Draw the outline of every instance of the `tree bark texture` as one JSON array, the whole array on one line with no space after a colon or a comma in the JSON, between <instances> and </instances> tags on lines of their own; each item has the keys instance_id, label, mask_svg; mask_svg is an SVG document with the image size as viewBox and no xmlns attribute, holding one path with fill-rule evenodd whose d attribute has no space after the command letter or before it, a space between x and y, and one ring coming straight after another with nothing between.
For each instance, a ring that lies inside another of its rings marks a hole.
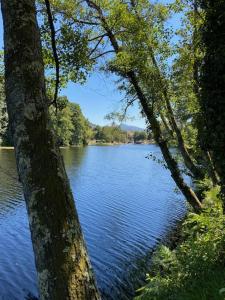
<instances>
[{"instance_id":1,"label":"tree bark texture","mask_svg":"<svg viewBox=\"0 0 225 300\"><path fill-rule=\"evenodd\" d=\"M40 300L79 300L100 299L95 283L87 253L72 194L60 152L56 145L49 121L48 110L48 103L46 95L43 63L39 30L37 23L34 0L1 0L4 27L5 63L6 97L9 118L15 149L18 172L23 188L27 208L38 277Z\"/></svg>"}]
</instances>

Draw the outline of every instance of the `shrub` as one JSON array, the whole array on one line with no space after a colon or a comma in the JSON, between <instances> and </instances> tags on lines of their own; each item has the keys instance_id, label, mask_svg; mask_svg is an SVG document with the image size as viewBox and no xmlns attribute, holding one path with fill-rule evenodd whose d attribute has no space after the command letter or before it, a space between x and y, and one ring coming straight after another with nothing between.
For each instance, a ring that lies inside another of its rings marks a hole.
<instances>
[{"instance_id":1,"label":"shrub","mask_svg":"<svg viewBox=\"0 0 225 300\"><path fill-rule=\"evenodd\" d=\"M183 224L181 236L181 242L176 249L172 250L165 246L160 246L153 256L151 271L147 276L147 284L142 288L138 290L139 296L136 297L136 300L161 300L165 299L168 300L172 299L177 300L214 300L225 299L225 267L225 217L222 213L221 205L218 196L219 189L216 187L208 191L205 196L205 208L203 213L199 215L190 213Z\"/></svg>"}]
</instances>

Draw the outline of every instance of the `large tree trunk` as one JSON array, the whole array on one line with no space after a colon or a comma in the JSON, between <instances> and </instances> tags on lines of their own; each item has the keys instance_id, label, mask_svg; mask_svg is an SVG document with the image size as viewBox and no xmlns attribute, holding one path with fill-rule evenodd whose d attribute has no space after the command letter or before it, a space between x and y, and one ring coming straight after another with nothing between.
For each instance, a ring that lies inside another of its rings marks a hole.
<instances>
[{"instance_id":1,"label":"large tree trunk","mask_svg":"<svg viewBox=\"0 0 225 300\"><path fill-rule=\"evenodd\" d=\"M74 201L65 170L63 161L52 134L49 120L44 78L44 72L39 31L36 18L35 0L2 0L2 9L4 25L5 60L6 96L9 118L15 148L17 165L19 177L22 182L29 220L38 277L40 300L68 300L100 299L97 291L75 207Z\"/></svg>"},{"instance_id":2,"label":"large tree trunk","mask_svg":"<svg viewBox=\"0 0 225 300\"><path fill-rule=\"evenodd\" d=\"M202 37L204 56L201 72L200 81L201 90L200 91L200 102L203 120L203 125L200 132L202 147L212 154L213 163L220 178L221 191L225 210L225 20L224 16L225 6L225 1L217 0L200 0L201 7L205 12L205 19L202 30Z\"/></svg>"},{"instance_id":3,"label":"large tree trunk","mask_svg":"<svg viewBox=\"0 0 225 300\"><path fill-rule=\"evenodd\" d=\"M199 49L200 45L200 33L197 24L199 18L199 14L198 9L199 4L197 0L194 0L193 4L194 20L194 24L192 42L193 54L194 58L193 67L193 90L199 102L200 98L201 100L200 95L201 95L200 90L200 70L201 60L198 56ZM202 158L205 163L206 163L206 167L208 175L211 179L214 186L219 184L219 178L214 166L213 163L210 152L206 149L202 149ZM195 120L198 130L200 126L199 121L201 124L201 118L199 118L199 113L196 119L196 117L195 116ZM200 148L201 148L201 143L199 143ZM198 141L199 142L199 138Z\"/></svg>"}]
</instances>

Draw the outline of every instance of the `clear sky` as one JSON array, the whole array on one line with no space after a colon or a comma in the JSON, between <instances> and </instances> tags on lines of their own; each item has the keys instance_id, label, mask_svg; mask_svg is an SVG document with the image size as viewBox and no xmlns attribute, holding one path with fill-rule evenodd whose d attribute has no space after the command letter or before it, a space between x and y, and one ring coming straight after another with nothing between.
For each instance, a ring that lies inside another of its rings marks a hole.
<instances>
[{"instance_id":1,"label":"clear sky","mask_svg":"<svg viewBox=\"0 0 225 300\"><path fill-rule=\"evenodd\" d=\"M62 94L66 95L72 101L79 103L84 114L91 122L97 124L104 125L110 122L104 119L105 115L111 112L120 110L122 106L121 102L125 96L116 89L115 78L112 76L107 75L102 72L95 71L88 79L86 83L82 85L78 84L70 83L66 89L62 90ZM143 128L145 127L145 122L143 118L141 118L139 110L137 104L129 110L128 114L136 119L128 120L127 123Z\"/></svg>"},{"instance_id":2,"label":"clear sky","mask_svg":"<svg viewBox=\"0 0 225 300\"><path fill-rule=\"evenodd\" d=\"M106 75L102 72L98 72L96 71L90 76L85 84L81 85L79 84L69 83L67 88L63 89L60 94L66 95L70 101L78 103L81 107L83 113L89 120L91 122L95 124L104 125L110 122L104 119L105 115L111 112L120 110L121 104L121 100L123 99L123 95L117 91L113 76ZM143 128L145 127L145 123L144 119L140 117L138 105L134 105L130 110L129 114L135 117L135 120L131 120L127 121L127 123ZM3 48L3 33L2 16L0 16L0 48Z\"/></svg>"},{"instance_id":3,"label":"clear sky","mask_svg":"<svg viewBox=\"0 0 225 300\"><path fill-rule=\"evenodd\" d=\"M70 101L78 103L80 106L84 115L88 118L90 122L100 125L104 125L110 122L104 119L105 115L111 112L115 111L119 111L121 107L121 102L124 97L124 95L117 91L115 82L115 78L104 73L95 71L88 79L86 83L82 85L79 84L69 83L67 88L63 89L61 92L62 95L66 95ZM139 109L138 104L134 104L134 105L130 110L129 108L128 114L134 118L126 122L126 123L140 127L145 129L145 120L141 117ZM2 18L0 15L0 48L3 48L3 33ZM172 23L176 23L177 20L173 20Z\"/></svg>"}]
</instances>

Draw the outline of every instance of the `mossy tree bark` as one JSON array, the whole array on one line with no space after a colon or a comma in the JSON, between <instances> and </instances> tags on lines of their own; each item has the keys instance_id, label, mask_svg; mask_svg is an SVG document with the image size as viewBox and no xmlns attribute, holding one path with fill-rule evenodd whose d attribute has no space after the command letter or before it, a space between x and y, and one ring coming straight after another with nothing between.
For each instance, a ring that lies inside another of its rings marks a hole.
<instances>
[{"instance_id":1,"label":"mossy tree bark","mask_svg":"<svg viewBox=\"0 0 225 300\"><path fill-rule=\"evenodd\" d=\"M44 71L39 30L37 24L34 0L1 0L4 25L5 65L6 97L10 125L13 136L18 171L23 187L28 214L38 277L40 300L68 300L100 299L90 265L71 190L69 184L60 152L56 145L49 122L48 109L48 103L45 90Z\"/></svg>"}]
</instances>

